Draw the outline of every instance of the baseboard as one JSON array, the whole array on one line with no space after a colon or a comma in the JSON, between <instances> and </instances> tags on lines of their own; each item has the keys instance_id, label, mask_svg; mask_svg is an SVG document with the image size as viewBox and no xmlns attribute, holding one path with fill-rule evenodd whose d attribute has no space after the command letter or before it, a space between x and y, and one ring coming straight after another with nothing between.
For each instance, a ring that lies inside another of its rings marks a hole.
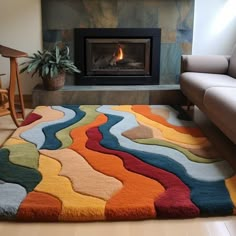
<instances>
[{"instance_id":1,"label":"baseboard","mask_svg":"<svg viewBox=\"0 0 236 236\"><path fill-rule=\"evenodd\" d=\"M24 104L25 108L32 108L32 95L28 94L27 95L23 95ZM19 96L17 95L15 95L15 102L18 103L19 103Z\"/></svg>"}]
</instances>

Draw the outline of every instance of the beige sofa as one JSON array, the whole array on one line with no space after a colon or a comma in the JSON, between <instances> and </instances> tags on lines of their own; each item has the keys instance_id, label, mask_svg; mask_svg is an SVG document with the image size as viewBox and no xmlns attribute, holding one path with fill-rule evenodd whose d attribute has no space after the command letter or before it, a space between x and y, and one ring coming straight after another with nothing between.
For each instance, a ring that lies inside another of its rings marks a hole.
<instances>
[{"instance_id":1,"label":"beige sofa","mask_svg":"<svg viewBox=\"0 0 236 236\"><path fill-rule=\"evenodd\" d=\"M235 47L231 56L220 56L216 55L212 56L183 55L181 59L181 65L180 86L183 93L193 104L197 105L220 130L236 145L236 47Z\"/></svg>"}]
</instances>

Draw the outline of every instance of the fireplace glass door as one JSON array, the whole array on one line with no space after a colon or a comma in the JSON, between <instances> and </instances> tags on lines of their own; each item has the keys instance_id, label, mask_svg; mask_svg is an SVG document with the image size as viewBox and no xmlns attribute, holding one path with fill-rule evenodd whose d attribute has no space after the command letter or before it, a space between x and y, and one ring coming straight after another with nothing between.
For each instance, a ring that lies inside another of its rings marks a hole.
<instances>
[{"instance_id":1,"label":"fireplace glass door","mask_svg":"<svg viewBox=\"0 0 236 236\"><path fill-rule=\"evenodd\" d=\"M77 28L74 33L74 48L75 64L81 71L81 73L76 74L75 81L77 85L146 85L159 84L160 60L160 52L161 32L161 28Z\"/></svg>"},{"instance_id":2,"label":"fireplace glass door","mask_svg":"<svg viewBox=\"0 0 236 236\"><path fill-rule=\"evenodd\" d=\"M126 39L118 38L86 38L86 55L87 75L150 75L150 39L140 39L124 38Z\"/></svg>"}]
</instances>

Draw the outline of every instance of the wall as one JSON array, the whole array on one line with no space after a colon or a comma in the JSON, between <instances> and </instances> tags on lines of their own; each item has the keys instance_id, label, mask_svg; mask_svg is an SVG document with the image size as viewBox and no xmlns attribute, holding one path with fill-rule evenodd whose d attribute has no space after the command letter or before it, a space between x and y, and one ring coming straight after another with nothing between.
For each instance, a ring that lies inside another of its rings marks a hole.
<instances>
[{"instance_id":1,"label":"wall","mask_svg":"<svg viewBox=\"0 0 236 236\"><path fill-rule=\"evenodd\" d=\"M194 26L193 37L193 45L192 54L230 54L233 46L236 42L236 1L234 0L195 0Z\"/></svg>"},{"instance_id":2,"label":"wall","mask_svg":"<svg viewBox=\"0 0 236 236\"><path fill-rule=\"evenodd\" d=\"M42 48L42 38L41 15L41 0L0 0L0 44L9 47L14 48L26 52L30 54L37 50ZM22 89L24 94L31 94L33 88L39 81L39 79L32 79L29 75L25 74L21 74L20 76L22 84ZM9 59L0 57L0 72L7 74L2 77L3 87L8 87L9 81ZM18 61L19 65L24 59L19 59Z\"/></svg>"},{"instance_id":3,"label":"wall","mask_svg":"<svg viewBox=\"0 0 236 236\"><path fill-rule=\"evenodd\" d=\"M45 47L49 47L57 41L64 41L73 49L73 28L129 28L158 27L162 29L161 50L160 80L161 84L173 84L178 83L178 76L180 69L180 58L181 54L190 54L192 50L193 16L194 14L194 0L128 0L42 0L43 39Z\"/></svg>"},{"instance_id":4,"label":"wall","mask_svg":"<svg viewBox=\"0 0 236 236\"><path fill-rule=\"evenodd\" d=\"M192 54L226 54L230 53L232 47L236 42L236 21L235 16L228 25L224 25L225 18L236 13L229 10L235 8L229 6L227 15L220 14L226 3L230 1L236 3L236 0L195 0L194 15L193 45L192 50ZM0 0L0 44L18 49L26 52L30 54L42 47L41 7L41 0ZM164 25L166 21L158 19L158 6L152 7L158 0L149 0L144 2L149 13L145 15L146 21L154 22L148 26L155 26L159 23ZM32 80L29 76L24 74L19 76L23 79L23 93L30 94L33 87L40 80L34 79ZM165 25L170 32L166 29L166 34L162 32L163 42L165 39L166 49L170 43L176 41L176 34L168 23L168 17ZM4 87L8 86L9 74L9 63L7 59L0 57L0 72L8 74L2 78ZM74 0L66 0L70 4L65 6L70 9L71 18L78 20L79 15L76 12L70 5ZM141 4L141 0L134 0L140 3L132 10L132 15L128 18L134 18L138 21L140 17L135 10ZM87 27L86 23L86 14L84 13L81 21L77 21L80 27ZM58 21L60 25L59 29L65 28L61 21L65 15L54 14L54 17L59 17ZM123 16L126 8L132 9L133 0L126 2L129 6L123 4ZM48 19L44 19L48 22L45 28L47 33L47 29L55 29ZM183 52L191 53L191 45L187 44L182 44L188 49L183 49ZM94 20L89 20L90 27L94 24L101 24L101 21L96 22L96 14ZM48 34L44 34L44 38L48 40L52 39L52 35ZM54 40L63 37L60 35L58 36L58 30L55 30L56 38ZM70 31L64 31L64 36L70 37ZM164 68L166 72L169 66L171 68L171 60ZM53 0L48 0L48 7L52 5ZM53 1L63 4L63 0L57 1ZM125 24L128 20L123 22L123 26L130 26ZM178 69L172 66L171 71ZM115 21L108 21L107 24L110 24ZM166 50L166 53L171 53L171 50ZM217 29L224 29L217 33ZM139 21L142 27L146 26ZM108 10L107 14L113 16ZM117 7L122 8L122 3ZM158 1L164 3L170 1ZM68 29L73 26L67 25ZM83 2L88 2L92 0L87 0ZM92 9L90 11L92 15ZM221 24L223 22L223 28Z\"/></svg>"}]
</instances>

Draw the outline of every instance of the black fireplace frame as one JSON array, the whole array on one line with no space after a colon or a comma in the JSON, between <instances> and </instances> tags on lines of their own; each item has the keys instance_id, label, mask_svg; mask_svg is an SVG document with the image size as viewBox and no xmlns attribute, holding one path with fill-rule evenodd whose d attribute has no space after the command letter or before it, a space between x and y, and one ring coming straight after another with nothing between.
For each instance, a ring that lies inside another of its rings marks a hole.
<instances>
[{"instance_id":1,"label":"black fireplace frame","mask_svg":"<svg viewBox=\"0 0 236 236\"><path fill-rule=\"evenodd\" d=\"M76 74L75 79L75 84L78 85L150 85L159 84L160 76L160 58L161 32L161 28L75 28L74 31L74 62L77 67L81 70L81 74ZM150 38L151 42L150 63L150 75L86 75L86 60L85 56L86 52L86 38Z\"/></svg>"}]
</instances>

